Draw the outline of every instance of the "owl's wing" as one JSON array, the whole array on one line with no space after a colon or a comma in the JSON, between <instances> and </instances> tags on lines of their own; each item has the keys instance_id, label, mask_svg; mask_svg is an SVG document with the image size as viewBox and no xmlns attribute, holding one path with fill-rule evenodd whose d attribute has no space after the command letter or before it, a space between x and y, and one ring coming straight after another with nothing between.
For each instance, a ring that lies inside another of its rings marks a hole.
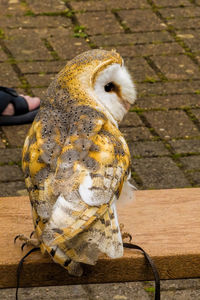
<instances>
[{"instance_id":1,"label":"owl's wing","mask_svg":"<svg viewBox=\"0 0 200 300\"><path fill-rule=\"evenodd\" d=\"M59 157L55 174L54 190L59 190L59 196L53 208L52 215L46 228L48 232L51 232L51 239L48 238L44 241L50 246L56 246L72 259L79 262L92 263L96 261L98 252L101 251L112 257L119 257L123 254L122 243L115 206L115 202L118 198L125 178L126 178L129 165L129 153L128 148L119 130L113 125L107 121L99 120L94 123L101 125L88 136L80 133L69 138Z\"/></svg>"},{"instance_id":2,"label":"owl's wing","mask_svg":"<svg viewBox=\"0 0 200 300\"><path fill-rule=\"evenodd\" d=\"M33 217L37 233L44 247L54 258L58 256L58 262L66 261L66 257L76 261L94 264L97 259L99 251L106 253L112 257L122 256L122 244L114 201L118 199L129 164L129 153L128 148L120 132L113 124L101 117L92 120L85 114L69 126L68 133L61 144L63 131L57 127L51 129L50 142L43 137L44 133L41 122L36 120L29 135L32 136L32 141L26 141L24 155L24 170L29 169L26 182L31 190L31 199L33 207Z\"/></svg>"}]
</instances>

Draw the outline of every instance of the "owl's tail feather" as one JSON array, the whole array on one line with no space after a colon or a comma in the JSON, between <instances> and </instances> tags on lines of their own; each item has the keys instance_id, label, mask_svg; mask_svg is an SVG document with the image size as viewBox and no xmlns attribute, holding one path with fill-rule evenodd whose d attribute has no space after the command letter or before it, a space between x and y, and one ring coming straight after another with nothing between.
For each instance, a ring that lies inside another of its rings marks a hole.
<instances>
[{"instance_id":1,"label":"owl's tail feather","mask_svg":"<svg viewBox=\"0 0 200 300\"><path fill-rule=\"evenodd\" d=\"M56 228L55 224L49 221L45 226L39 221L36 227L36 232L41 239L42 242L40 247L42 252L48 252L55 262L66 268L70 274L76 275L80 276L81 272L79 263L82 263L94 265L97 261L100 253L104 253L113 258L121 257L123 254L123 248L121 235L117 218L116 207L114 202L110 203L104 204L99 207L88 207L80 213L74 217L74 221L66 228ZM70 214L71 219L73 218Z\"/></svg>"},{"instance_id":2,"label":"owl's tail feather","mask_svg":"<svg viewBox=\"0 0 200 300\"><path fill-rule=\"evenodd\" d=\"M58 263L63 264L66 259L68 263L70 259L75 262L80 262L82 263L94 265L97 261L100 253L104 253L113 258L121 257L123 254L123 247L122 240L117 218L115 206L113 203L112 207L108 208L102 217L95 222L87 229L83 231L79 234L73 238L57 245L57 250L56 252L59 256ZM55 255L54 258L55 261Z\"/></svg>"},{"instance_id":3,"label":"owl's tail feather","mask_svg":"<svg viewBox=\"0 0 200 300\"><path fill-rule=\"evenodd\" d=\"M41 243L40 248L42 253L48 252L54 261L62 266L67 270L69 274L74 276L78 276L80 277L83 273L83 268L82 268L80 263L74 261L65 254L59 247L55 246L51 247L43 243Z\"/></svg>"},{"instance_id":4,"label":"owl's tail feather","mask_svg":"<svg viewBox=\"0 0 200 300\"><path fill-rule=\"evenodd\" d=\"M123 256L123 244L119 226L117 216L116 207L114 202L105 214L103 220L101 220L105 225L106 226L102 229L102 233L104 229L105 234L105 237L100 245L100 250L107 255L112 258L117 258Z\"/></svg>"},{"instance_id":5,"label":"owl's tail feather","mask_svg":"<svg viewBox=\"0 0 200 300\"><path fill-rule=\"evenodd\" d=\"M80 233L73 238L57 245L49 246L41 242L41 251L43 252L47 251L55 262L61 265L68 270L69 273L76 276L81 276L83 272L82 268L80 264L81 263L94 265L97 261L100 253L104 253L113 258L121 257L123 254L123 247L121 235L116 214L116 209L114 204L112 207L108 208L102 217L95 222L94 222L92 226L85 230Z\"/></svg>"},{"instance_id":6,"label":"owl's tail feather","mask_svg":"<svg viewBox=\"0 0 200 300\"><path fill-rule=\"evenodd\" d=\"M62 228L62 231L54 233L55 237L53 243L55 245L59 245L64 243L69 240L71 240L77 236L78 235L90 228L94 222L102 217L108 209L110 204L104 204L99 207L91 207L89 206L78 215L79 216L75 215L74 220L74 222L69 226L65 228Z\"/></svg>"}]
</instances>

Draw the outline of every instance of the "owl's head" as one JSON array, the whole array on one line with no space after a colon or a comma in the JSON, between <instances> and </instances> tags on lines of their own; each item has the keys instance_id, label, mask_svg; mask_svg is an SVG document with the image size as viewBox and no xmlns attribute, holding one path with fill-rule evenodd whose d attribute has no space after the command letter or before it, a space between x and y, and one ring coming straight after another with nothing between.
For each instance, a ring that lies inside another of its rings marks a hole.
<instances>
[{"instance_id":1,"label":"owl's head","mask_svg":"<svg viewBox=\"0 0 200 300\"><path fill-rule=\"evenodd\" d=\"M100 108L106 113L109 118L115 121L120 122L125 114L129 110L130 105L134 103L136 96L135 87L130 75L124 65L122 57L115 51L98 50L90 50L79 55L69 62L63 70L58 75L57 79L61 88L66 89L72 98L77 100L80 104L95 105L97 109Z\"/></svg>"}]
</instances>

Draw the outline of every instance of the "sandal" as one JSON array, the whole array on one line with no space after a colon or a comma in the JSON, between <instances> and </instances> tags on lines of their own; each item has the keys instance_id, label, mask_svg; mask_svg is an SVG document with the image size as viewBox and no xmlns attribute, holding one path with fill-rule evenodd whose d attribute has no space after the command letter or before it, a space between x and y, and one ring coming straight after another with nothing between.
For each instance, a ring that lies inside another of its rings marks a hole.
<instances>
[{"instance_id":1,"label":"sandal","mask_svg":"<svg viewBox=\"0 0 200 300\"><path fill-rule=\"evenodd\" d=\"M39 110L39 106L35 109L31 111L29 111L28 103L27 102L24 97L21 96L17 94L17 93L14 89L0 86L0 126L9 125L16 125L23 124L32 123L35 117ZM14 107L15 114L13 115L2 115L2 113L9 103L12 103Z\"/></svg>"}]
</instances>

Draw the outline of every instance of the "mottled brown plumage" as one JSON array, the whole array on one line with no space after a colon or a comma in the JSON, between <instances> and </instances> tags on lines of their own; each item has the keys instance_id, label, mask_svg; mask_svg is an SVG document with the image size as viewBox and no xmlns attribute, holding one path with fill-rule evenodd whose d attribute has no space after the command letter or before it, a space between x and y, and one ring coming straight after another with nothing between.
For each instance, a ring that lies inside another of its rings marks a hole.
<instances>
[{"instance_id":1,"label":"mottled brown plumage","mask_svg":"<svg viewBox=\"0 0 200 300\"><path fill-rule=\"evenodd\" d=\"M24 144L23 153L23 169L32 207L36 238L38 239L42 253L48 252L55 261L65 267L71 275L82 275L82 270L79 263L95 264L101 251L112 257L120 257L123 253L123 246L116 213L115 202L119 197L124 182L127 178L130 164L130 156L127 144L117 126L118 117L112 111L112 103L101 103L101 99L98 95L99 85L98 80L104 80L104 71L116 66L120 70L124 68L122 59L119 54L114 51L93 50L84 53L69 62L66 66L57 76L48 89L46 99L42 102L40 111L32 125ZM134 95L127 100L123 95L123 88L116 83L116 96L122 111L127 104L134 102ZM128 89L134 91L134 87L130 81Z\"/></svg>"}]
</instances>

